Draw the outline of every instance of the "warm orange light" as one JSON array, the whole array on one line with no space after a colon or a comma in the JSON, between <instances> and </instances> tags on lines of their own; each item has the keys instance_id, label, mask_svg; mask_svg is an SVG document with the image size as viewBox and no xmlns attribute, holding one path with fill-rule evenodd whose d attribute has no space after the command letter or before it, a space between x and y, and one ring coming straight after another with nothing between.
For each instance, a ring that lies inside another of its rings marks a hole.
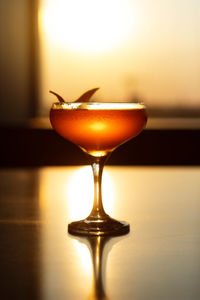
<instances>
[{"instance_id":1,"label":"warm orange light","mask_svg":"<svg viewBox=\"0 0 200 300\"><path fill-rule=\"evenodd\" d=\"M106 130L106 126L107 127L105 123L103 122L94 122L96 123L92 123L90 127L91 127L92 130L97 131L101 131Z\"/></svg>"},{"instance_id":2,"label":"warm orange light","mask_svg":"<svg viewBox=\"0 0 200 300\"><path fill-rule=\"evenodd\" d=\"M85 275L91 275L92 271L92 263L90 253L88 248L83 242L82 244L80 239L80 241L76 240L74 240L74 244L77 255L80 262L79 266L81 270L81 272Z\"/></svg>"},{"instance_id":3,"label":"warm orange light","mask_svg":"<svg viewBox=\"0 0 200 300\"><path fill-rule=\"evenodd\" d=\"M66 188L66 199L68 199L68 202L70 214L70 218L73 220L85 218L90 212L92 208L93 198L93 183L92 170L90 166L84 166L86 167L81 167L76 169L72 172L68 182L65 188Z\"/></svg>"},{"instance_id":4,"label":"warm orange light","mask_svg":"<svg viewBox=\"0 0 200 300\"><path fill-rule=\"evenodd\" d=\"M93 54L108 51L116 47L128 37L136 25L138 19L137 12L130 0L103 0L99 1L95 0L75 0L71 1L61 0L43 0L43 4L40 13L40 24L48 39L58 46L77 52Z\"/></svg>"},{"instance_id":5,"label":"warm orange light","mask_svg":"<svg viewBox=\"0 0 200 300\"><path fill-rule=\"evenodd\" d=\"M87 166L78 168L72 173L66 186L66 199L68 199L68 203L70 214L70 219L75 220L83 219L88 216L92 208L93 203L94 191L94 186L93 179L92 170L90 166ZM106 168L103 173L102 186L103 202L106 212L112 214L113 205L114 199L114 194L112 178Z\"/></svg>"}]
</instances>

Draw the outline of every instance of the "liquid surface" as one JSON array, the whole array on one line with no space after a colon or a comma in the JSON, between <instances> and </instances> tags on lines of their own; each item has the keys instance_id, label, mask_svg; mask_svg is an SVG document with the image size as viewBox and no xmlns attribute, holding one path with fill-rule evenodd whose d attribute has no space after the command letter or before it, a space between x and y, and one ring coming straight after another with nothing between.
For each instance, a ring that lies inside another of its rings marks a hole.
<instances>
[{"instance_id":1,"label":"liquid surface","mask_svg":"<svg viewBox=\"0 0 200 300\"><path fill-rule=\"evenodd\" d=\"M66 139L74 143L93 156L102 156L114 150L118 146L139 134L145 126L147 118L145 110L143 106L136 105L131 108L131 105L127 103L127 106L124 104L118 106L109 104L109 106L101 105L94 106L90 105L89 109L81 108L69 109L64 104L64 108L53 107L50 112L50 120L53 127L58 133Z\"/></svg>"}]
</instances>

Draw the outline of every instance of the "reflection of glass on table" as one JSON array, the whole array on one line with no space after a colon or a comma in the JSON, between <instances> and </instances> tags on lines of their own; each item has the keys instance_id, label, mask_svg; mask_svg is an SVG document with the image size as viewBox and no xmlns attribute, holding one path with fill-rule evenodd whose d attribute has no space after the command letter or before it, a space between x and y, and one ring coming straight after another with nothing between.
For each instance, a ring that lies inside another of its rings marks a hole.
<instances>
[{"instance_id":1,"label":"reflection of glass on table","mask_svg":"<svg viewBox=\"0 0 200 300\"><path fill-rule=\"evenodd\" d=\"M109 299L106 294L106 278L105 280L106 274L106 266L108 255L110 251L114 244L118 243L122 238L120 237L98 236L90 236L86 237L77 237L78 241L87 245L91 255L93 270L93 283L91 292L88 299L91 300L107 300Z\"/></svg>"}]
</instances>

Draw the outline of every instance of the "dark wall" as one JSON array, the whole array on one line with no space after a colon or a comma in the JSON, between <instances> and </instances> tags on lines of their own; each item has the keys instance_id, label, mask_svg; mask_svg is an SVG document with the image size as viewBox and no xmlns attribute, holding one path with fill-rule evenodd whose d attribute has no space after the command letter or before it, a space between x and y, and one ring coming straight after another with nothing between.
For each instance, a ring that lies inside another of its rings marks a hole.
<instances>
[{"instance_id":1,"label":"dark wall","mask_svg":"<svg viewBox=\"0 0 200 300\"><path fill-rule=\"evenodd\" d=\"M37 2L36 0L0 0L0 39L1 43L0 48L0 124L13 124L17 125L25 123L31 115L33 110L32 97L35 97L34 84L35 86L34 78L35 74L34 69L35 62L34 61L35 34L34 33L37 29L37 27L33 26L35 9Z\"/></svg>"}]
</instances>

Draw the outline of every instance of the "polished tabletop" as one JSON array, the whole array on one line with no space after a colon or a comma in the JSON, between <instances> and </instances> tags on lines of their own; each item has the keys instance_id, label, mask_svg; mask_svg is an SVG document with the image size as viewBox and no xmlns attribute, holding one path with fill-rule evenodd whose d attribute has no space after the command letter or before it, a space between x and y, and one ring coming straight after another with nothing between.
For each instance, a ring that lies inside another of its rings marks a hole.
<instances>
[{"instance_id":1,"label":"polished tabletop","mask_svg":"<svg viewBox=\"0 0 200 300\"><path fill-rule=\"evenodd\" d=\"M82 300L89 299L130 300L200 300L200 167L151 167L105 166L103 178L103 201L106 212L113 217L130 223L130 234L118 237L95 237L91 238L74 236L67 233L67 224L72 221L82 219L88 215L92 207L93 189L92 173L90 167L68 166L70 167L48 167L32 169L0 169L0 299Z\"/></svg>"}]
</instances>

